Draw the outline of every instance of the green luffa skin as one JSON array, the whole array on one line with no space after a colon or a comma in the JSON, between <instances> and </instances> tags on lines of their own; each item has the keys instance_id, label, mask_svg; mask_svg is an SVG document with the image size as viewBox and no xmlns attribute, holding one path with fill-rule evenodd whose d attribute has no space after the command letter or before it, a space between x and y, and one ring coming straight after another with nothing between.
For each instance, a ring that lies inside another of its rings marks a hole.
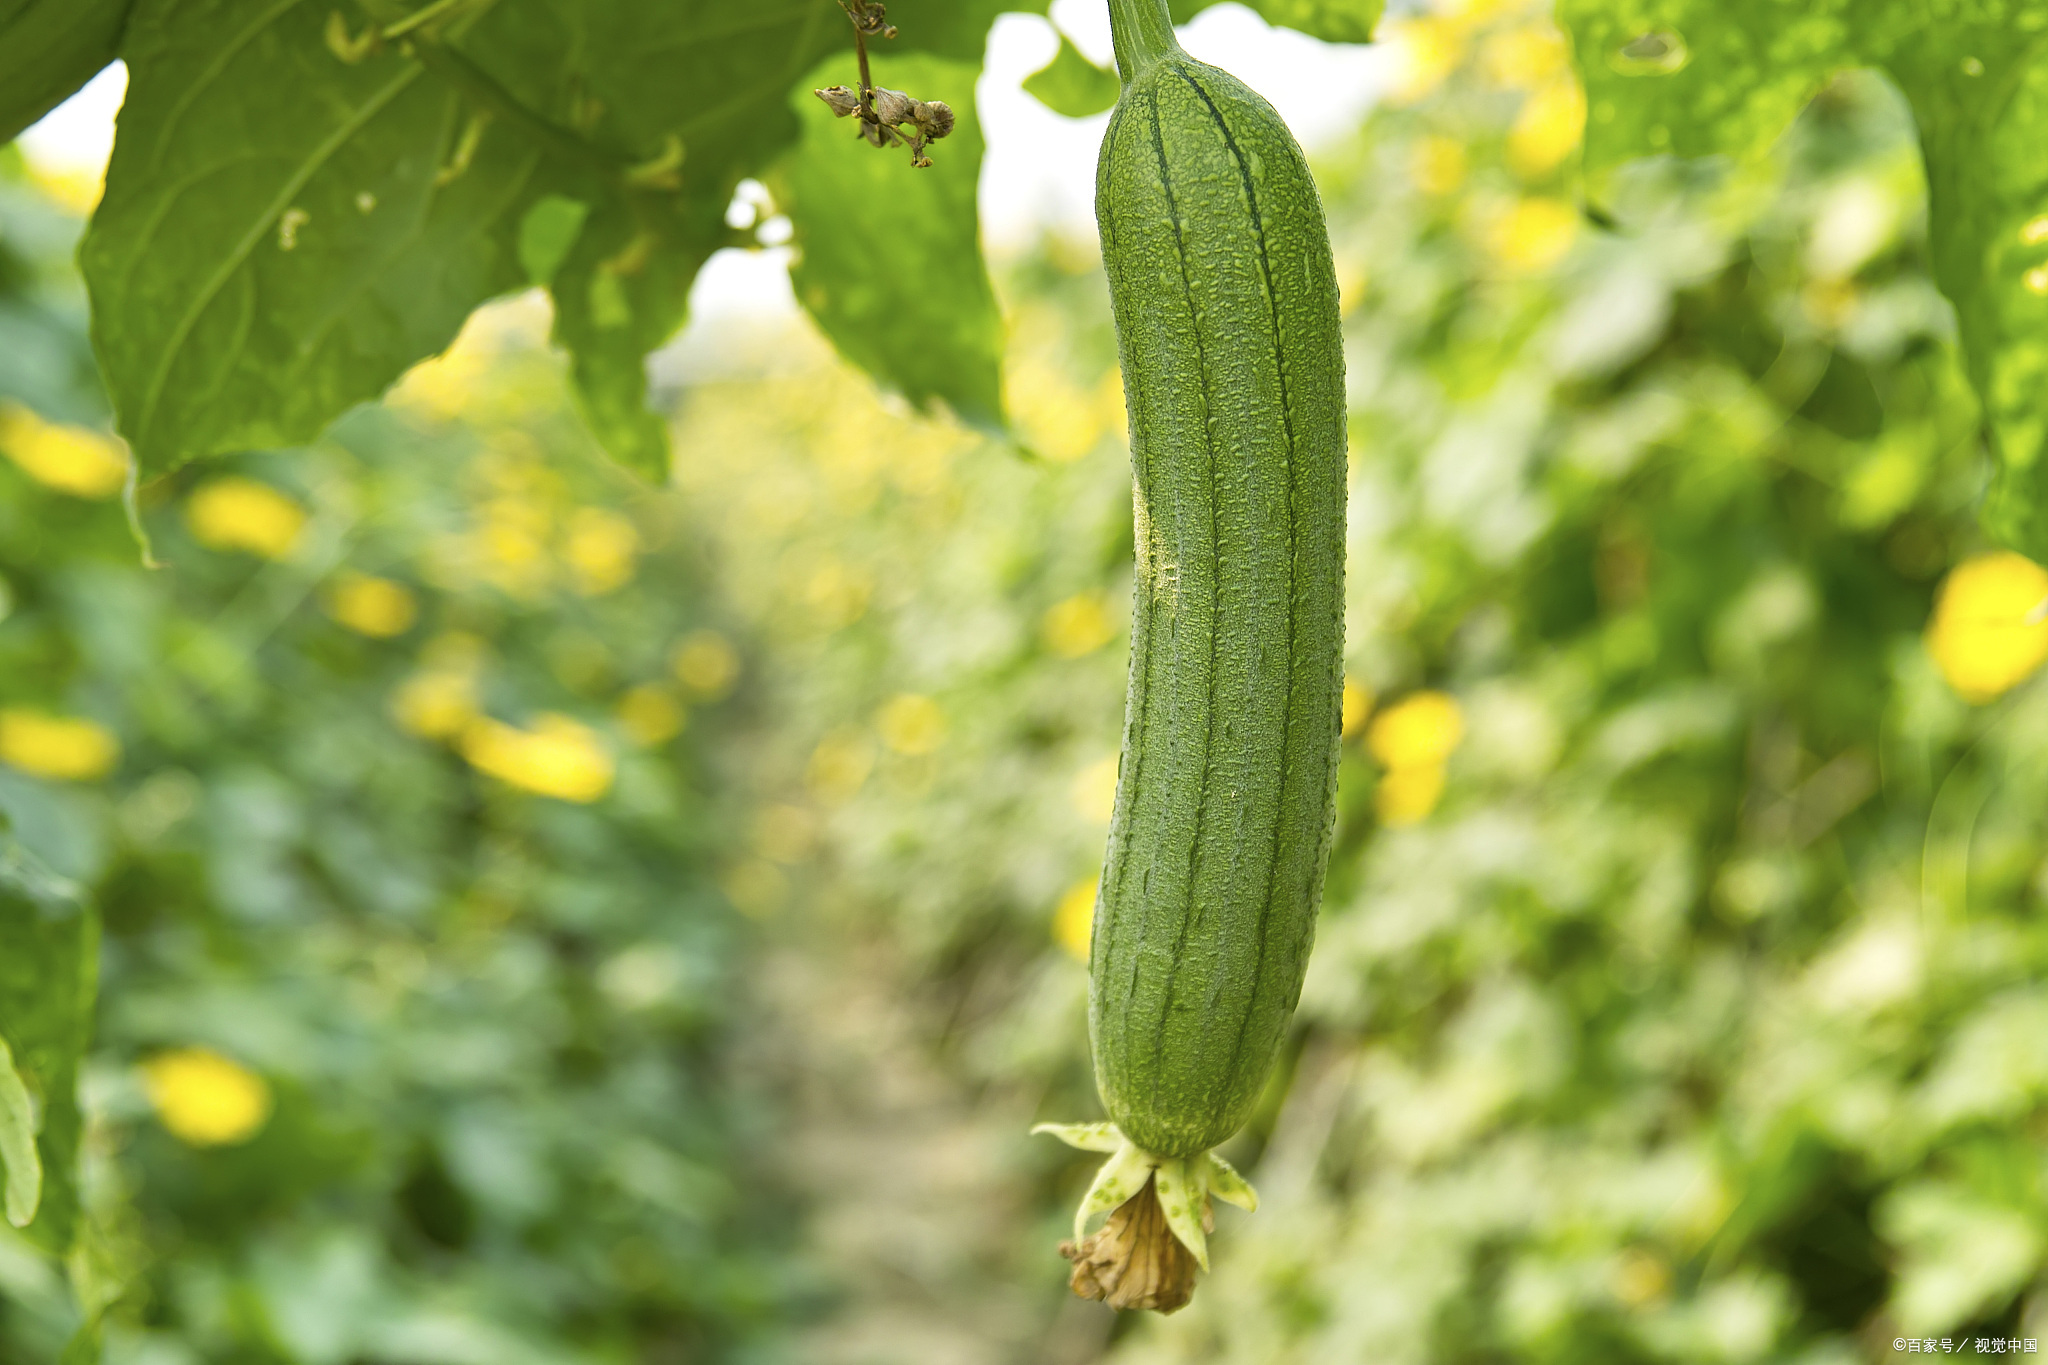
<instances>
[{"instance_id":1,"label":"green luffa skin","mask_svg":"<svg viewBox=\"0 0 2048 1365\"><path fill-rule=\"evenodd\" d=\"M1338 293L1322 206L1300 149L1271 105L1229 74L1188 57L1175 42L1164 0L1110 0L1123 88L1101 151L1096 205L1125 381L1135 487L1136 564L1128 702L1119 781L1091 943L1090 1023L1097 1082L1112 1119L1127 1140L1160 1157L1192 1157L1229 1138L1243 1123L1268 1075L1302 987L1332 830L1341 691L1346 426Z\"/></svg>"}]
</instances>

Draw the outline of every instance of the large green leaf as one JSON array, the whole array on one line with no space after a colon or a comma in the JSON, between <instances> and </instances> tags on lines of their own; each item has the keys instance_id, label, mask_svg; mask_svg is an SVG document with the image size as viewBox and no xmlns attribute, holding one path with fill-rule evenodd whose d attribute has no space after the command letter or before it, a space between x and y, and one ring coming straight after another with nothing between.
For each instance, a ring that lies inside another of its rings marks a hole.
<instances>
[{"instance_id":1,"label":"large green leaf","mask_svg":"<svg viewBox=\"0 0 2048 1365\"><path fill-rule=\"evenodd\" d=\"M2048 215L2048 5L2036 0L1969 0L1937 10L1906 0L1792 6L1768 0L1719 5L1706 0L1561 0L1589 101L1585 161L1590 194L1602 199L1613 170L1630 159L1659 154L1753 159L1763 154L1816 91L1842 71L1871 66L1884 70L1906 95L1918 126L1929 188L1930 238L1937 283L1956 309L1962 346L2000 464L1983 513L1991 535L2038 558L2048 558Z\"/></svg>"},{"instance_id":2,"label":"large green leaf","mask_svg":"<svg viewBox=\"0 0 2048 1365\"><path fill-rule=\"evenodd\" d=\"M1596 196L1604 194L1608 176L1618 164L1647 155L1755 157L1766 151L1828 77L1847 63L1850 0L1831 0L1796 7L1764 0L1724 5L1705 0L1560 0L1558 14L1569 29L1587 96L1585 171Z\"/></svg>"},{"instance_id":3,"label":"large green leaf","mask_svg":"<svg viewBox=\"0 0 2048 1365\"><path fill-rule=\"evenodd\" d=\"M854 119L841 120L802 86L791 96L804 124L803 140L786 161L777 196L795 224L799 255L792 271L797 297L839 349L918 405L941 399L968 422L995 429L1002 423L1000 368L1004 337L1000 314L978 247L977 181L984 143L973 103L975 67L935 57L877 58L874 76L879 85L951 104L958 122L950 136L932 146L933 168L915 169L906 148L874 149L857 139ZM838 69L835 60L813 74L818 83L828 82Z\"/></svg>"},{"instance_id":4,"label":"large green leaf","mask_svg":"<svg viewBox=\"0 0 2048 1365\"><path fill-rule=\"evenodd\" d=\"M487 127L461 166L474 108L459 93L395 50L346 62L322 40L327 7L267 0L141 0L125 48L131 75L104 198L81 250L94 310L94 337L120 421L147 477L209 453L305 441L348 406L377 395L415 361L446 346L475 305L522 282L516 247L518 216L538 191L543 151L529 140Z\"/></svg>"},{"instance_id":5,"label":"large green leaf","mask_svg":"<svg viewBox=\"0 0 2048 1365\"><path fill-rule=\"evenodd\" d=\"M97 966L98 926L96 916L74 887L43 868L11 836L0 830L0 1003L0 1033L11 1056L10 1074L17 1074L40 1109L40 1124L35 1140L42 1167L41 1196L28 1235L58 1253L69 1248L78 1222L77 1159L80 1125L76 1088L78 1061L89 1039ZM16 1212L13 1169L9 1166L9 1214Z\"/></svg>"},{"instance_id":6,"label":"large green leaf","mask_svg":"<svg viewBox=\"0 0 2048 1365\"><path fill-rule=\"evenodd\" d=\"M2001 464L1984 509L1985 528L2001 541L2048 560L2048 47L2038 26L1947 24L1894 45L1884 63L1912 105L1920 132L1929 188L1930 234L1935 280L1956 308L1965 355Z\"/></svg>"},{"instance_id":7,"label":"large green leaf","mask_svg":"<svg viewBox=\"0 0 2048 1365\"><path fill-rule=\"evenodd\" d=\"M132 0L0 0L0 143L7 142L69 96L115 58Z\"/></svg>"},{"instance_id":8,"label":"large green leaf","mask_svg":"<svg viewBox=\"0 0 2048 1365\"><path fill-rule=\"evenodd\" d=\"M553 258L558 330L593 427L624 461L658 478L668 459L662 423L644 410L644 357L682 325L689 286L704 257L728 237L722 212L740 178L757 173L798 134L787 93L826 53L840 52L851 76L851 32L839 8L818 0L710 0L664 8L623 1L506 0L444 30L426 26L401 43L356 46L369 31L363 13L284 0L140 0L125 50L133 81L103 203L84 247L98 346L123 428L149 475L206 454L307 440L349 405L377 395L412 364L446 346L476 304L528 282L518 246L538 203L583 204L580 237ZM900 3L896 47L977 54L997 4ZM958 161L971 193L973 158Z\"/></svg>"}]
</instances>

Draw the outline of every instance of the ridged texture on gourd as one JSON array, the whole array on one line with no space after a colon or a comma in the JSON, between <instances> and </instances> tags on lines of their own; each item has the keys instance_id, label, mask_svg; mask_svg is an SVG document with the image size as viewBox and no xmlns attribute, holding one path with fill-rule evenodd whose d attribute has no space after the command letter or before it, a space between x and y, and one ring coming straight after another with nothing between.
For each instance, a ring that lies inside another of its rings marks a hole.
<instances>
[{"instance_id":1,"label":"ridged texture on gourd","mask_svg":"<svg viewBox=\"0 0 2048 1365\"><path fill-rule=\"evenodd\" d=\"M1090 1023L1098 1085L1112 1118L1136 1144L1163 1155L1192 1155L1226 1140L1247 1118L1284 1037L1310 950L1331 830L1341 691L1345 406L1337 291L1322 207L1300 149L1271 105L1227 73L1175 53L1127 81L1106 136L1098 171L1097 211L1120 345L1135 483L1136 573L1128 702L1119 781L1091 948Z\"/></svg>"}]
</instances>

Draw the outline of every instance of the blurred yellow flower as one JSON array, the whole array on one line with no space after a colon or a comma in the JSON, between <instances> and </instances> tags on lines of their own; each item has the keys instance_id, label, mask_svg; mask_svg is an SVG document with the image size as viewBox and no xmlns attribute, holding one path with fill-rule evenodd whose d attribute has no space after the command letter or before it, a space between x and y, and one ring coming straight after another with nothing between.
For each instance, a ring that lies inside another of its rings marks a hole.
<instances>
[{"instance_id":1,"label":"blurred yellow flower","mask_svg":"<svg viewBox=\"0 0 2048 1365\"><path fill-rule=\"evenodd\" d=\"M1534 179L1550 172L1577 148L1583 136L1586 108L1583 90L1569 76L1549 83L1528 96L1509 133L1505 155L1511 169L1524 178Z\"/></svg>"},{"instance_id":2,"label":"blurred yellow flower","mask_svg":"<svg viewBox=\"0 0 2048 1365\"><path fill-rule=\"evenodd\" d=\"M295 545L307 519L304 509L296 502L269 485L237 476L216 477L193 493L186 506L187 522L195 537L209 548L227 551L244 551L274 560L286 557Z\"/></svg>"},{"instance_id":3,"label":"blurred yellow flower","mask_svg":"<svg viewBox=\"0 0 2048 1365\"><path fill-rule=\"evenodd\" d=\"M1346 737L1356 734L1364 725L1370 715L1374 699L1371 691L1347 675L1343 684L1341 706L1341 734Z\"/></svg>"},{"instance_id":4,"label":"blurred yellow flower","mask_svg":"<svg viewBox=\"0 0 2048 1365\"><path fill-rule=\"evenodd\" d=\"M561 555L570 568L579 592L596 597L612 591L631 581L640 540L637 529L627 517L602 508L586 507L579 509L570 517Z\"/></svg>"},{"instance_id":5,"label":"blurred yellow flower","mask_svg":"<svg viewBox=\"0 0 2048 1365\"><path fill-rule=\"evenodd\" d=\"M1120 754L1114 753L1082 769L1073 780L1070 793L1074 808L1091 822L1107 824L1113 815L1120 768Z\"/></svg>"},{"instance_id":6,"label":"blurred yellow flower","mask_svg":"<svg viewBox=\"0 0 2048 1365\"><path fill-rule=\"evenodd\" d=\"M547 712L536 719L533 729L522 729L481 716L463 730L459 749L475 768L506 783L538 794L578 803L594 802L610 789L616 765L595 731L569 717Z\"/></svg>"},{"instance_id":7,"label":"blurred yellow flower","mask_svg":"<svg viewBox=\"0 0 2048 1365\"><path fill-rule=\"evenodd\" d=\"M1384 19L1376 35L1392 54L1392 79L1389 97L1394 104L1412 104L1433 92L1458 65L1464 53L1464 35L1459 24L1449 18L1429 13Z\"/></svg>"},{"instance_id":8,"label":"blurred yellow flower","mask_svg":"<svg viewBox=\"0 0 2048 1365\"><path fill-rule=\"evenodd\" d=\"M885 745L894 752L909 756L920 756L935 752L943 741L947 728L946 718L941 708L929 697L917 694L899 694L883 705L876 718L876 727Z\"/></svg>"},{"instance_id":9,"label":"blurred yellow flower","mask_svg":"<svg viewBox=\"0 0 2048 1365\"><path fill-rule=\"evenodd\" d=\"M433 418L445 420L458 416L474 396L491 358L488 348L481 342L475 317L446 352L415 365L386 396L391 405Z\"/></svg>"},{"instance_id":10,"label":"blurred yellow flower","mask_svg":"<svg viewBox=\"0 0 2048 1365\"><path fill-rule=\"evenodd\" d=\"M1374 757L1390 770L1401 770L1443 764L1463 738L1463 712L1455 699L1442 691L1417 692L1380 712L1367 731L1367 747Z\"/></svg>"},{"instance_id":11,"label":"blurred yellow flower","mask_svg":"<svg viewBox=\"0 0 2048 1365\"><path fill-rule=\"evenodd\" d=\"M1532 88L1565 71L1568 64L1568 51L1562 35L1547 22L1495 31L1486 41L1482 57L1488 76L1499 84L1513 87Z\"/></svg>"},{"instance_id":12,"label":"blurred yellow flower","mask_svg":"<svg viewBox=\"0 0 2048 1365\"><path fill-rule=\"evenodd\" d=\"M1086 394L1048 364L1027 360L1014 367L1007 387L1009 403L1032 449L1046 460L1061 463L1075 461L1091 452L1105 429L1098 406L1089 402Z\"/></svg>"},{"instance_id":13,"label":"blurred yellow flower","mask_svg":"<svg viewBox=\"0 0 2048 1365\"><path fill-rule=\"evenodd\" d=\"M1077 658L1093 652L1114 637L1115 631L1105 593L1090 590L1067 598L1046 609L1041 620L1041 636L1047 648L1061 658Z\"/></svg>"},{"instance_id":14,"label":"blurred yellow flower","mask_svg":"<svg viewBox=\"0 0 2048 1365\"><path fill-rule=\"evenodd\" d=\"M716 701L729 693L739 673L740 661L734 646L722 635L712 630L698 630L684 637L677 647L672 659L673 671L686 688L700 700Z\"/></svg>"},{"instance_id":15,"label":"blurred yellow flower","mask_svg":"<svg viewBox=\"0 0 2048 1365\"><path fill-rule=\"evenodd\" d=\"M1953 568L1942 586L1926 636L1928 648L1944 677L1961 696L1974 703L1988 702L2032 675L2048 657L2048 621L2033 619L2048 601L2048 570L2011 551L1976 556Z\"/></svg>"},{"instance_id":16,"label":"blurred yellow flower","mask_svg":"<svg viewBox=\"0 0 2048 1365\"><path fill-rule=\"evenodd\" d=\"M515 492L491 497L484 505L481 525L473 532L474 553L486 580L512 597L529 600L537 597L548 584L551 569L547 546L552 524L551 510L546 503Z\"/></svg>"},{"instance_id":17,"label":"blurred yellow flower","mask_svg":"<svg viewBox=\"0 0 2048 1365\"><path fill-rule=\"evenodd\" d=\"M430 667L404 681L394 693L391 706L393 716L403 728L416 735L431 739L449 739L463 731L478 714L476 680L473 671L452 667Z\"/></svg>"},{"instance_id":18,"label":"blurred yellow flower","mask_svg":"<svg viewBox=\"0 0 2048 1365\"><path fill-rule=\"evenodd\" d=\"M814 567L803 584L803 597L815 612L818 625L825 630L835 630L855 622L865 613L873 587L871 575L836 558L830 558Z\"/></svg>"},{"instance_id":19,"label":"blurred yellow flower","mask_svg":"<svg viewBox=\"0 0 2048 1365\"><path fill-rule=\"evenodd\" d=\"M141 1065L144 1088L163 1125L178 1139L192 1146L221 1146L245 1142L261 1129L272 1111L272 1093L263 1078L235 1061L206 1049L188 1048L159 1054Z\"/></svg>"},{"instance_id":20,"label":"blurred yellow flower","mask_svg":"<svg viewBox=\"0 0 2048 1365\"><path fill-rule=\"evenodd\" d=\"M1670 1269L1664 1258L1653 1251L1640 1247L1630 1247L1624 1251L1615 1263L1613 1274L1613 1286L1616 1296L1629 1307L1638 1307L1667 1297L1671 1286Z\"/></svg>"},{"instance_id":21,"label":"blurred yellow flower","mask_svg":"<svg viewBox=\"0 0 2048 1365\"><path fill-rule=\"evenodd\" d=\"M1417 823L1434 810L1446 785L1445 763L1463 736L1462 710L1452 697L1438 690L1415 693L1380 712L1365 730L1368 751L1386 768L1375 793L1375 805L1380 820L1391 827Z\"/></svg>"},{"instance_id":22,"label":"blurred yellow flower","mask_svg":"<svg viewBox=\"0 0 2048 1365\"><path fill-rule=\"evenodd\" d=\"M50 422L24 405L11 401L0 402L0 450L34 479L61 492L92 499L110 496L122 489L130 465L126 449L117 439L89 428Z\"/></svg>"},{"instance_id":23,"label":"blurred yellow flower","mask_svg":"<svg viewBox=\"0 0 2048 1365\"><path fill-rule=\"evenodd\" d=\"M1489 227L1487 244L1491 253L1511 270L1524 273L1537 273L1554 265L1563 258L1577 238L1581 224L1577 209L1563 200L1547 197L1520 198Z\"/></svg>"},{"instance_id":24,"label":"blurred yellow flower","mask_svg":"<svg viewBox=\"0 0 2048 1365\"><path fill-rule=\"evenodd\" d=\"M1393 768L1384 773L1375 792L1375 806L1379 819L1388 826L1404 826L1420 822L1434 809L1442 794L1446 780L1444 764L1433 763L1403 768Z\"/></svg>"},{"instance_id":25,"label":"blurred yellow flower","mask_svg":"<svg viewBox=\"0 0 2048 1365\"><path fill-rule=\"evenodd\" d=\"M1099 876L1092 876L1073 885L1058 902L1053 916L1052 931L1055 941L1071 955L1084 963L1089 960L1094 912L1097 895Z\"/></svg>"},{"instance_id":26,"label":"blurred yellow flower","mask_svg":"<svg viewBox=\"0 0 2048 1365\"><path fill-rule=\"evenodd\" d=\"M88 719L50 715L23 709L0 709L0 762L33 775L60 780L85 781L102 777L116 764L121 750L112 732Z\"/></svg>"},{"instance_id":27,"label":"blurred yellow flower","mask_svg":"<svg viewBox=\"0 0 2048 1365\"><path fill-rule=\"evenodd\" d=\"M1442 197L1454 194L1463 184L1468 173L1469 162L1465 145L1456 139L1440 135L1429 135L1416 140L1411 153L1411 171L1418 188L1429 195Z\"/></svg>"},{"instance_id":28,"label":"blurred yellow flower","mask_svg":"<svg viewBox=\"0 0 2048 1365\"><path fill-rule=\"evenodd\" d=\"M404 633L417 617L417 603L412 593L404 586L391 580L345 570L335 578L326 595L326 610L337 622L359 633L376 638L387 638Z\"/></svg>"},{"instance_id":29,"label":"blurred yellow flower","mask_svg":"<svg viewBox=\"0 0 2048 1365\"><path fill-rule=\"evenodd\" d=\"M684 726L686 713L681 705L665 687L657 684L642 684L627 690L617 704L615 713L621 728L634 742L647 747L659 746L680 733Z\"/></svg>"},{"instance_id":30,"label":"blurred yellow flower","mask_svg":"<svg viewBox=\"0 0 2048 1365\"><path fill-rule=\"evenodd\" d=\"M813 794L824 800L836 803L850 799L864 784L872 769L873 755L870 743L860 731L848 728L835 731L819 741L811 756L806 769L806 785Z\"/></svg>"}]
</instances>

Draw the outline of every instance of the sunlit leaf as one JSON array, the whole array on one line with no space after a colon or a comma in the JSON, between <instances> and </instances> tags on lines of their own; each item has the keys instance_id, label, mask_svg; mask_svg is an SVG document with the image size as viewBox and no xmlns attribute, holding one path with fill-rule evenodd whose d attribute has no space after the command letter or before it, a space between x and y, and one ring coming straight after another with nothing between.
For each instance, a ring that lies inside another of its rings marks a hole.
<instances>
[{"instance_id":1,"label":"sunlit leaf","mask_svg":"<svg viewBox=\"0 0 2048 1365\"><path fill-rule=\"evenodd\" d=\"M1025 79L1022 88L1053 111L1069 118L1084 118L1106 111L1115 105L1120 86L1116 73L1092 62L1062 33L1058 51L1048 64Z\"/></svg>"},{"instance_id":2,"label":"sunlit leaf","mask_svg":"<svg viewBox=\"0 0 2048 1365\"><path fill-rule=\"evenodd\" d=\"M808 90L831 82L837 68L828 62L792 96L805 129L801 144L784 163L778 196L795 226L799 257L791 272L798 299L835 344L883 383L921 406L942 399L961 419L990 429L1001 427L1002 321L979 247L977 191L983 142L974 103L974 67L931 57L905 57L875 62L877 84L951 105L957 122L951 135L931 145L932 168L914 169L908 147L872 148L856 138L856 120L840 119Z\"/></svg>"}]
</instances>

